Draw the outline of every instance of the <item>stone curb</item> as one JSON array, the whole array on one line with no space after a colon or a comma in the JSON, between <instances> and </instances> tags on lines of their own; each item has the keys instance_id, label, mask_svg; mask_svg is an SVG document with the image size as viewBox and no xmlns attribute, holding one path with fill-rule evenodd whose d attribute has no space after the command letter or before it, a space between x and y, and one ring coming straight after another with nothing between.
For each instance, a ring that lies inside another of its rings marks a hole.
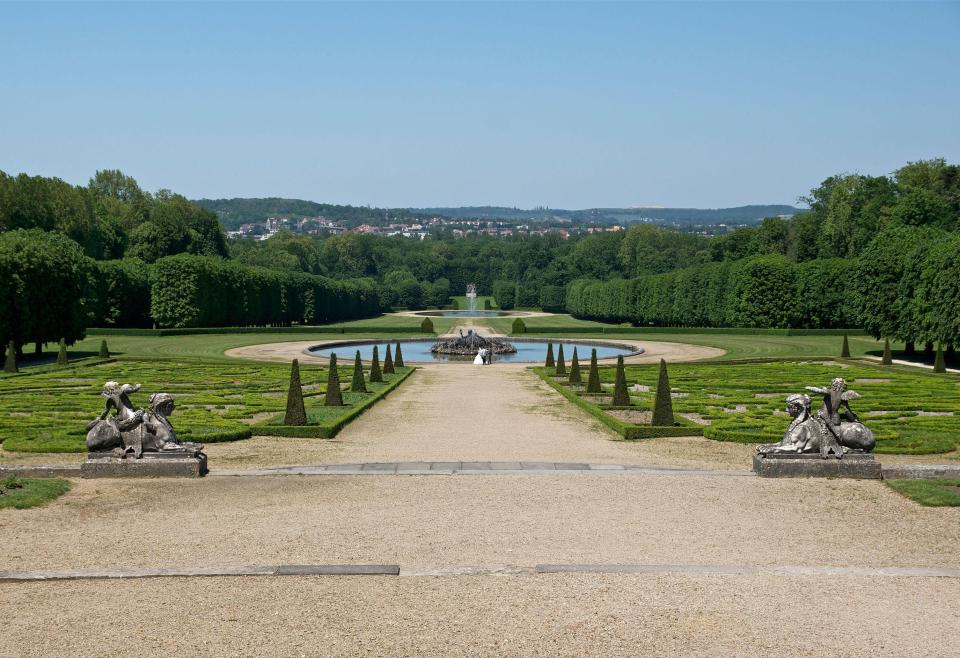
<instances>
[{"instance_id":1,"label":"stone curb","mask_svg":"<svg viewBox=\"0 0 960 658\"><path fill-rule=\"evenodd\" d=\"M413 462L340 464L272 467L213 471L208 475L223 477L251 477L285 475L493 475L520 474L629 474L652 475L732 476L753 477L754 473L746 470L692 469L673 467L660 467L636 464L599 464L543 462Z\"/></svg>"},{"instance_id":2,"label":"stone curb","mask_svg":"<svg viewBox=\"0 0 960 658\"><path fill-rule=\"evenodd\" d=\"M900 464L882 465L882 479L923 479L932 480L955 479L960 480L960 463L956 464Z\"/></svg>"}]
</instances>

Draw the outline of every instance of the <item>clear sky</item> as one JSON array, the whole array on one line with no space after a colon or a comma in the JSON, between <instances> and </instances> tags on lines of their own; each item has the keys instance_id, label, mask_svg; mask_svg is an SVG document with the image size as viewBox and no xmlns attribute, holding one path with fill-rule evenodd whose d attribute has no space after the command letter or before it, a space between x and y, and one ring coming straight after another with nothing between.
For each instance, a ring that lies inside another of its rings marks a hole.
<instances>
[{"instance_id":1,"label":"clear sky","mask_svg":"<svg viewBox=\"0 0 960 658\"><path fill-rule=\"evenodd\" d=\"M120 168L150 190L167 187L190 197L287 196L336 203L385 206L481 205L584 207L645 205L723 207L751 203L792 203L829 174L845 171L886 174L907 161L940 156L960 163L960 3L542 3L152 4L33 3L0 5L0 170L55 176L83 184L97 168Z\"/></svg>"}]
</instances>

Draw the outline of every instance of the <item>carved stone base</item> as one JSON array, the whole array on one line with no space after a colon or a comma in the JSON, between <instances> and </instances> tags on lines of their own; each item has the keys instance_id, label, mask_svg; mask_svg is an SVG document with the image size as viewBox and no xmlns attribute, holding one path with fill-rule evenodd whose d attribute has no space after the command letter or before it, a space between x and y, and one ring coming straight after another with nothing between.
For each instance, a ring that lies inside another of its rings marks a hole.
<instances>
[{"instance_id":1,"label":"carved stone base","mask_svg":"<svg viewBox=\"0 0 960 658\"><path fill-rule=\"evenodd\" d=\"M191 453L175 452L143 453L142 458L137 459L132 456L118 457L111 452L97 453L88 453L88 459L81 467L81 477L86 478L158 477L201 477L207 473L207 457L201 450Z\"/></svg>"},{"instance_id":2,"label":"carved stone base","mask_svg":"<svg viewBox=\"0 0 960 658\"><path fill-rule=\"evenodd\" d=\"M838 459L832 456L824 460L818 454L774 453L765 455L755 454L753 460L753 471L761 477L814 477L868 479L881 479L881 464L874 459L873 455L860 453L849 453Z\"/></svg>"}]
</instances>

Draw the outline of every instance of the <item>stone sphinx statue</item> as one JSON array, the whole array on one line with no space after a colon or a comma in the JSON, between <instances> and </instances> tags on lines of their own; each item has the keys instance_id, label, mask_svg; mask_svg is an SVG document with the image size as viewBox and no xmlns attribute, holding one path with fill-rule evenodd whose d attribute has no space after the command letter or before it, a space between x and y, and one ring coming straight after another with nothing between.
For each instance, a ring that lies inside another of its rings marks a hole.
<instances>
[{"instance_id":1,"label":"stone sphinx statue","mask_svg":"<svg viewBox=\"0 0 960 658\"><path fill-rule=\"evenodd\" d=\"M174 410L173 397L165 393L156 393L150 396L148 409L136 409L130 399L129 395L140 390L140 385L119 384L111 381L105 383L102 395L106 399L104 409L97 419L88 424L86 442L89 452L96 453L113 451L118 457L131 454L139 460L144 452L173 452L196 453L203 449L202 443L181 443L167 418Z\"/></svg>"},{"instance_id":2,"label":"stone sphinx statue","mask_svg":"<svg viewBox=\"0 0 960 658\"><path fill-rule=\"evenodd\" d=\"M793 417L780 443L757 446L757 452L761 454L786 453L818 453L824 459L832 455L837 458L842 458L843 454L851 452L867 453L873 450L876 442L873 433L863 425L850 407L849 402L861 396L848 388L843 378L835 378L829 388L815 387L805 387L810 391L822 396L823 403L815 415L811 414L811 398L805 394L788 395L786 411Z\"/></svg>"}]
</instances>

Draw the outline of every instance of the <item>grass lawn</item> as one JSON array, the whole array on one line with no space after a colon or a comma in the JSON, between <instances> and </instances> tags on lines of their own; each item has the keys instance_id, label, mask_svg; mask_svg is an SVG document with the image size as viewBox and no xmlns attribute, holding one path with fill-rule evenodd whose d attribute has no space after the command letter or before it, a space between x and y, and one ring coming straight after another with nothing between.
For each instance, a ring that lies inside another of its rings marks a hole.
<instances>
[{"instance_id":1,"label":"grass lawn","mask_svg":"<svg viewBox=\"0 0 960 658\"><path fill-rule=\"evenodd\" d=\"M71 484L67 480L55 478L22 478L14 476L0 478L0 509L10 508L19 509L25 509L44 505L70 490Z\"/></svg>"},{"instance_id":2,"label":"grass lawn","mask_svg":"<svg viewBox=\"0 0 960 658\"><path fill-rule=\"evenodd\" d=\"M951 374L939 375L906 367L884 367L854 360L830 361L782 361L758 363L694 363L669 365L674 413L688 423L697 423L705 436L716 440L746 443L767 443L779 441L790 420L783 410L785 398L789 393L804 392L804 386L826 386L835 377L845 377L849 387L864 396L852 403L853 408L878 438L876 452L906 454L946 453L960 449L960 377ZM625 368L631 400L637 411L652 410L658 373L658 365L632 365ZM578 403L622 420L639 414L625 410L604 410L611 399L615 368L607 365L598 369L605 392L600 396L586 396L582 386L575 386L553 379L553 383L564 388L564 394L576 394ZM542 376L551 374L549 369L538 369ZM821 402L812 395L815 410ZM582 367L589 362L584 355Z\"/></svg>"},{"instance_id":3,"label":"grass lawn","mask_svg":"<svg viewBox=\"0 0 960 658\"><path fill-rule=\"evenodd\" d=\"M131 396L135 407L147 407L150 393L162 391L174 395L176 408L171 420L180 440L206 443L247 438L251 435L250 424L283 412L291 368L287 364L203 361L184 357L163 360L125 359L33 374L0 377L0 440L5 450L28 452L85 452L85 426L103 410L102 385L109 380L125 383L143 383L143 390ZM321 406L327 378L327 368L301 364L301 379L308 411L331 426L353 417L359 407L399 381L410 369L398 369L396 375L385 375L385 384L369 384L370 394L361 394L344 391L345 406L332 408ZM338 368L341 384L349 384L353 364ZM150 339L189 342L192 336Z\"/></svg>"},{"instance_id":4,"label":"grass lawn","mask_svg":"<svg viewBox=\"0 0 960 658\"><path fill-rule=\"evenodd\" d=\"M485 306L485 300L489 300L491 306L493 310L500 310L493 296L479 295L476 298L475 310L484 310ZM458 304L458 310L468 310L470 307L468 298L464 295L452 296L450 299Z\"/></svg>"},{"instance_id":5,"label":"grass lawn","mask_svg":"<svg viewBox=\"0 0 960 658\"><path fill-rule=\"evenodd\" d=\"M932 506L936 507L945 506L960 507L960 480L886 480L886 484L899 493L924 506Z\"/></svg>"}]
</instances>

